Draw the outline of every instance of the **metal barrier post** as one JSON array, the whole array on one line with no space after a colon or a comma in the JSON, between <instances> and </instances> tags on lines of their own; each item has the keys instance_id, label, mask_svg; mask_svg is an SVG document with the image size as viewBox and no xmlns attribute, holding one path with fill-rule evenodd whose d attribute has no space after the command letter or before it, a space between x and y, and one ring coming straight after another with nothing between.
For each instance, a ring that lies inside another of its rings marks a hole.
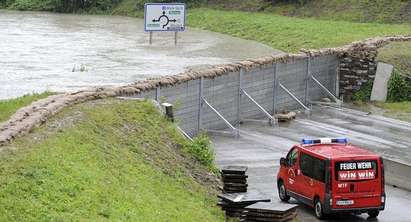
<instances>
[{"instance_id":1,"label":"metal barrier post","mask_svg":"<svg viewBox=\"0 0 411 222\"><path fill-rule=\"evenodd\" d=\"M241 123L241 107L242 93L241 88L242 90L242 80L244 72L244 68L240 68L239 76L239 80L238 84L239 84L238 90L237 101L237 127L239 127Z\"/></svg>"},{"instance_id":2,"label":"metal barrier post","mask_svg":"<svg viewBox=\"0 0 411 222\"><path fill-rule=\"evenodd\" d=\"M159 102L160 96L160 87L159 85L156 89L155 94L155 99L158 103Z\"/></svg>"},{"instance_id":3,"label":"metal barrier post","mask_svg":"<svg viewBox=\"0 0 411 222\"><path fill-rule=\"evenodd\" d=\"M273 115L277 114L276 113L277 105L276 106L277 102L277 97L278 81L278 73L279 67L278 63L273 64L274 67L273 68L274 77L273 92Z\"/></svg>"},{"instance_id":4,"label":"metal barrier post","mask_svg":"<svg viewBox=\"0 0 411 222\"><path fill-rule=\"evenodd\" d=\"M175 47L177 45L178 37L178 32L174 32L174 41Z\"/></svg>"},{"instance_id":5,"label":"metal barrier post","mask_svg":"<svg viewBox=\"0 0 411 222\"><path fill-rule=\"evenodd\" d=\"M198 120L197 127L197 134L199 133L202 127L202 116L203 98L203 77L201 77L199 81L199 88L198 105L198 111L197 122Z\"/></svg>"},{"instance_id":6,"label":"metal barrier post","mask_svg":"<svg viewBox=\"0 0 411 222\"><path fill-rule=\"evenodd\" d=\"M308 55L306 63L306 70L305 87L305 104L308 105L309 101L309 83L311 75L311 59Z\"/></svg>"}]
</instances>

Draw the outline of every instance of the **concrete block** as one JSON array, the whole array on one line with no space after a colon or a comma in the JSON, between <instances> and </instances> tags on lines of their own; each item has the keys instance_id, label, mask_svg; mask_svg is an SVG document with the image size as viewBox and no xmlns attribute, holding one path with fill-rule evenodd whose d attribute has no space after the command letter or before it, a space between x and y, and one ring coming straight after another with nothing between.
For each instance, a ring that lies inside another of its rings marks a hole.
<instances>
[{"instance_id":1,"label":"concrete block","mask_svg":"<svg viewBox=\"0 0 411 222\"><path fill-rule=\"evenodd\" d=\"M383 63L378 63L377 70L372 90L371 97L371 101L380 101L385 102L387 97L388 86L388 82L391 76L393 70L393 66L389 64Z\"/></svg>"},{"instance_id":2,"label":"concrete block","mask_svg":"<svg viewBox=\"0 0 411 222\"><path fill-rule=\"evenodd\" d=\"M411 165L395 160L384 158L385 179L386 183L406 190L411 191Z\"/></svg>"}]
</instances>

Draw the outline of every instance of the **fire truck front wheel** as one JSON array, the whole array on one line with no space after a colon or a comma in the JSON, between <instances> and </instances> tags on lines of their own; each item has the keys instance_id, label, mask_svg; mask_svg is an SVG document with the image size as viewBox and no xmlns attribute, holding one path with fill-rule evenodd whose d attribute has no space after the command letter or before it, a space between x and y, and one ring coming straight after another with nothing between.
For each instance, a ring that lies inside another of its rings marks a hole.
<instances>
[{"instance_id":1,"label":"fire truck front wheel","mask_svg":"<svg viewBox=\"0 0 411 222\"><path fill-rule=\"evenodd\" d=\"M323 207L321 202L317 197L314 202L314 204L315 216L319 219L324 219L324 216Z\"/></svg>"},{"instance_id":2,"label":"fire truck front wheel","mask_svg":"<svg viewBox=\"0 0 411 222\"><path fill-rule=\"evenodd\" d=\"M278 189L279 197L282 201L287 202L290 198L290 196L288 196L285 186L282 180L279 180L278 183Z\"/></svg>"}]
</instances>

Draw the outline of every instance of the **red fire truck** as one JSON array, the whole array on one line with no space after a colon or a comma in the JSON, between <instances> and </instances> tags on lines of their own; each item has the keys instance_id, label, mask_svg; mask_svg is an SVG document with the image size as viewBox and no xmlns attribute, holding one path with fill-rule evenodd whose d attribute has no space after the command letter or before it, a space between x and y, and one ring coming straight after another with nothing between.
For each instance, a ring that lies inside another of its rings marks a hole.
<instances>
[{"instance_id":1,"label":"red fire truck","mask_svg":"<svg viewBox=\"0 0 411 222\"><path fill-rule=\"evenodd\" d=\"M370 151L348 144L346 138L339 138L335 139L325 138L320 139L303 139L302 144L296 145L290 150L285 158L281 158L280 163L280 169L277 176L277 183L279 196L282 201L287 201L292 197L303 203L313 207L314 208L316 217L321 219L328 214L339 212L368 213L371 218L377 217L380 211L384 210L385 206L384 175L383 161L380 156Z\"/></svg>"}]
</instances>

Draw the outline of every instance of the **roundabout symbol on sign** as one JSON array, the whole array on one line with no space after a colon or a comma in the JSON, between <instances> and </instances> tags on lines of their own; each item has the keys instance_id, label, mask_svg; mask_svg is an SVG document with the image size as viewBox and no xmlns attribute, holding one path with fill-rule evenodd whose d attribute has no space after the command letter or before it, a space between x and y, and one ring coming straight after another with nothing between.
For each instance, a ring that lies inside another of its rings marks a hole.
<instances>
[{"instance_id":1,"label":"roundabout symbol on sign","mask_svg":"<svg viewBox=\"0 0 411 222\"><path fill-rule=\"evenodd\" d=\"M175 23L176 21L176 19L169 19L169 17L167 16L165 11L163 11L161 16L157 19L153 19L152 22L161 22L162 25L163 23L162 28L164 28L171 22Z\"/></svg>"},{"instance_id":2,"label":"roundabout symbol on sign","mask_svg":"<svg viewBox=\"0 0 411 222\"><path fill-rule=\"evenodd\" d=\"M144 29L146 32L150 32L149 43L152 44L152 40L153 32L163 32L161 31L170 32L174 32L175 46L177 43L177 36L178 32L186 31L185 30L186 12L184 3L145 3L144 14Z\"/></svg>"}]
</instances>

